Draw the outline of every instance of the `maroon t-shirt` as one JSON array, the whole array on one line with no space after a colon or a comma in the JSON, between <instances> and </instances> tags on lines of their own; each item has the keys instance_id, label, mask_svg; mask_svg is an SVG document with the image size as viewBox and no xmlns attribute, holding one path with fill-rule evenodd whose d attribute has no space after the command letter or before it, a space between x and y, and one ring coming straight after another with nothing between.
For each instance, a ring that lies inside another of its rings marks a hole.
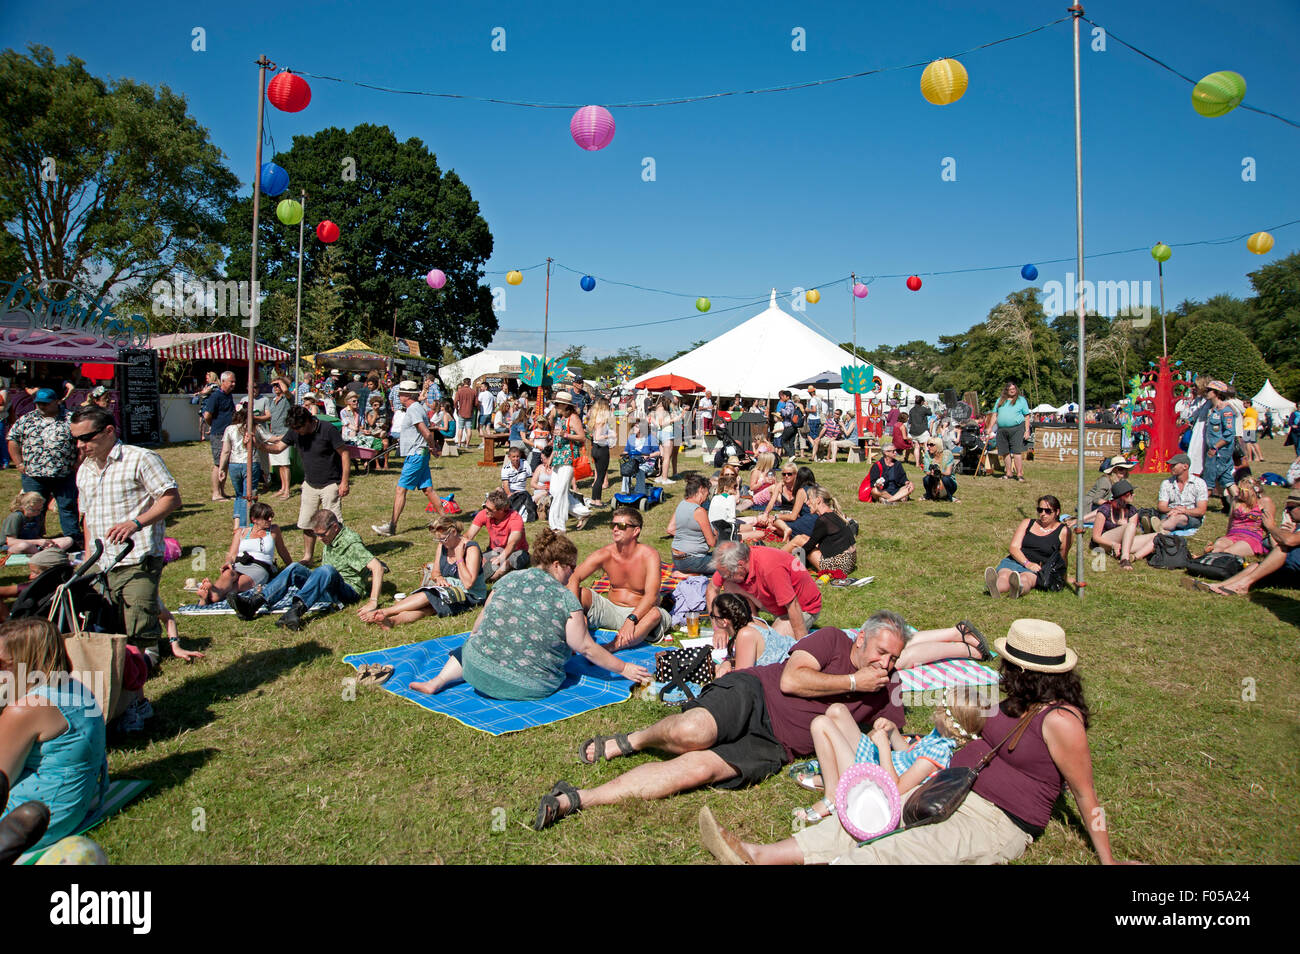
<instances>
[{"instance_id":1,"label":"maroon t-shirt","mask_svg":"<svg viewBox=\"0 0 1300 954\"><path fill-rule=\"evenodd\" d=\"M745 670L758 678L763 687L766 709L776 738L785 749L787 762L813 754L814 749L809 727L814 717L824 714L830 705L838 702L847 706L855 721L869 729L876 718L883 716L901 726L905 720L902 705L891 703L891 690L895 677L882 689L869 693L849 693L811 698L786 695L781 692L780 681L786 662ZM826 626L797 642L790 652L807 652L819 661L821 673L849 676L858 670L849 657L853 642L844 631Z\"/></svg>"},{"instance_id":2,"label":"maroon t-shirt","mask_svg":"<svg viewBox=\"0 0 1300 954\"><path fill-rule=\"evenodd\" d=\"M1012 753L1005 744L977 777L973 790L1003 810L1040 829L1047 827L1053 806L1064 785L1064 778L1052 758L1042 734L1043 721L1050 709L1045 709L1034 716ZM979 738L970 742L952 757L951 767L974 767L988 752L1011 734L1019 722L1019 717L1013 718L999 711L987 720Z\"/></svg>"},{"instance_id":3,"label":"maroon t-shirt","mask_svg":"<svg viewBox=\"0 0 1300 954\"><path fill-rule=\"evenodd\" d=\"M475 406L475 391L471 388L467 386L462 386L457 391L455 397L455 404L457 415L462 418L470 418L473 414Z\"/></svg>"}]
</instances>

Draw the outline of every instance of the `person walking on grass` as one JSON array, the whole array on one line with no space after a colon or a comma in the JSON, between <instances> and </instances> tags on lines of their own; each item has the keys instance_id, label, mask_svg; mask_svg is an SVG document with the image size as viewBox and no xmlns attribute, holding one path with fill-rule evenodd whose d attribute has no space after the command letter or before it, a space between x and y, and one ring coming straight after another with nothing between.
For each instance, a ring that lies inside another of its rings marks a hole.
<instances>
[{"instance_id":1,"label":"person walking on grass","mask_svg":"<svg viewBox=\"0 0 1300 954\"><path fill-rule=\"evenodd\" d=\"M431 513L441 513L443 508L433 489L429 463L429 445L434 437L428 426L426 407L419 401L420 386L416 381L406 380L399 385L398 394L404 413L400 437L400 452L405 460L396 486L391 520L388 524L372 525L372 530L381 536L395 535L399 518L405 506L408 490L420 490L429 499L425 511Z\"/></svg>"}]
</instances>

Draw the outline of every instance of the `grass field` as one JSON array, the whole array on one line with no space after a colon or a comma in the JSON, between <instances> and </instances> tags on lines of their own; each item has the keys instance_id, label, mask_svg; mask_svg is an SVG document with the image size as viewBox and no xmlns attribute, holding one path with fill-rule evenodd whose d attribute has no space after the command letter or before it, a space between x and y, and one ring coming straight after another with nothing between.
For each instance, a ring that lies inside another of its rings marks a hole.
<instances>
[{"instance_id":1,"label":"grass field","mask_svg":"<svg viewBox=\"0 0 1300 954\"><path fill-rule=\"evenodd\" d=\"M698 863L710 860L696 841L695 814L704 803L749 840L773 840L791 833L791 808L809 801L783 774L743 792L698 791L657 803L630 803L575 815L543 834L529 828L540 795L561 777L584 787L655 756L647 754L593 767L575 764L578 741L593 734L630 730L663 716L664 707L636 700L527 732L492 738L374 688L358 687L350 700L343 655L467 630L473 617L426 621L386 635L344 610L292 635L263 620L179 618L185 644L208 654L190 667L173 659L146 689L158 715L109 754L113 774L153 780L147 794L93 833L114 863ZM1077 652L1094 720L1090 734L1096 779L1116 856L1158 863L1283 863L1300 861L1300 782L1296 752L1300 737L1300 592L1263 589L1248 599L1196 594L1179 586L1181 573L1146 568L1122 573L1113 560L1088 573L1086 595L1035 593L1018 602L984 596L981 571L1002 558L1017 520L1032 514L1037 494L1054 493L1073 511L1074 473L1070 466L1028 463L1028 483L961 478L958 504L863 505L856 502L860 465L818 465L816 473L860 523L859 574L876 576L873 585L851 590L826 588L822 623L854 626L877 608L895 609L921 629L970 618L992 641L1019 615L1060 622ZM164 573L163 596L170 607L194 599L182 589L186 576L203 576L193 548L206 545L209 568L218 568L230 539L231 505L208 502L206 445L165 446L161 454L180 482L185 505L167 528L186 550ZM344 516L392 569L384 596L411 589L432 546L414 499L395 539L377 539L369 525L385 521L396 479L393 473L355 478ZM1092 863L1095 859L1072 800L1066 798L1048 830L1024 857L1029 863ZM435 485L471 509L496 480L496 471L478 467L476 452L435 466ZM641 540L669 553L664 528L681 491L678 484L667 504L649 512ZM610 539L608 508L573 538L582 554ZM1291 457L1278 439L1264 444L1268 470L1284 472ZM1224 530L1227 518L1215 511L1192 543L1198 549ZM1159 478L1136 475L1139 505L1153 503ZM297 494L289 502L270 500L282 525L295 525ZM17 476L0 472L0 496L16 494ZM909 727L928 726L929 709L912 708ZM286 530L290 551L301 548L297 530ZM6 568L0 578L12 583L20 571Z\"/></svg>"}]
</instances>

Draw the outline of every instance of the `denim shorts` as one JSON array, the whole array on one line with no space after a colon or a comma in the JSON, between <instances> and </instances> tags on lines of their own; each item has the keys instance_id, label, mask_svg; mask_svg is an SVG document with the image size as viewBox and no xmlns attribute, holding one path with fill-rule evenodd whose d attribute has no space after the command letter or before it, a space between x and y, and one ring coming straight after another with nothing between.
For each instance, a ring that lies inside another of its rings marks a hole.
<instances>
[{"instance_id":1,"label":"denim shorts","mask_svg":"<svg viewBox=\"0 0 1300 954\"><path fill-rule=\"evenodd\" d=\"M1008 556L1001 561L996 568L999 571L1006 569L1017 573L1033 573L1028 568L1012 559Z\"/></svg>"}]
</instances>

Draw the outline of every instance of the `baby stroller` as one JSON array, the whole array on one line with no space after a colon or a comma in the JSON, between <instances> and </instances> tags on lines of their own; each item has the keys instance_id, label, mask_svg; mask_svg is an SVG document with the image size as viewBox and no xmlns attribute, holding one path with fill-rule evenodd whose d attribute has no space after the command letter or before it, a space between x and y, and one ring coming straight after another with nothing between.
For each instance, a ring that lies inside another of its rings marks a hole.
<instances>
[{"instance_id":1,"label":"baby stroller","mask_svg":"<svg viewBox=\"0 0 1300 954\"><path fill-rule=\"evenodd\" d=\"M976 421L966 423L962 426L958 442L958 457L957 472L964 475L971 475L976 473L983 457L985 445L981 435L980 424Z\"/></svg>"},{"instance_id":2,"label":"baby stroller","mask_svg":"<svg viewBox=\"0 0 1300 954\"><path fill-rule=\"evenodd\" d=\"M741 461L740 470L748 469L753 467L755 460L754 455L749 451L745 449L744 441L735 434L731 429L729 421L716 419L714 429L714 435L718 442L714 457L714 466L721 468L731 456L737 457Z\"/></svg>"},{"instance_id":3,"label":"baby stroller","mask_svg":"<svg viewBox=\"0 0 1300 954\"><path fill-rule=\"evenodd\" d=\"M17 599L10 611L10 618L45 617L50 619L61 634L68 634L77 629L87 632L121 632L123 625L121 612L107 596L107 573L133 548L133 541L129 540L111 564L92 577L89 573L104 551L103 540L96 540L93 551L79 567L63 566L53 567L39 575Z\"/></svg>"},{"instance_id":4,"label":"baby stroller","mask_svg":"<svg viewBox=\"0 0 1300 954\"><path fill-rule=\"evenodd\" d=\"M661 458L644 456L640 454L633 453L620 456L621 492L613 494L617 504L636 507L643 512L663 501L663 488L659 486L648 486L647 481L657 477L660 471Z\"/></svg>"}]
</instances>

